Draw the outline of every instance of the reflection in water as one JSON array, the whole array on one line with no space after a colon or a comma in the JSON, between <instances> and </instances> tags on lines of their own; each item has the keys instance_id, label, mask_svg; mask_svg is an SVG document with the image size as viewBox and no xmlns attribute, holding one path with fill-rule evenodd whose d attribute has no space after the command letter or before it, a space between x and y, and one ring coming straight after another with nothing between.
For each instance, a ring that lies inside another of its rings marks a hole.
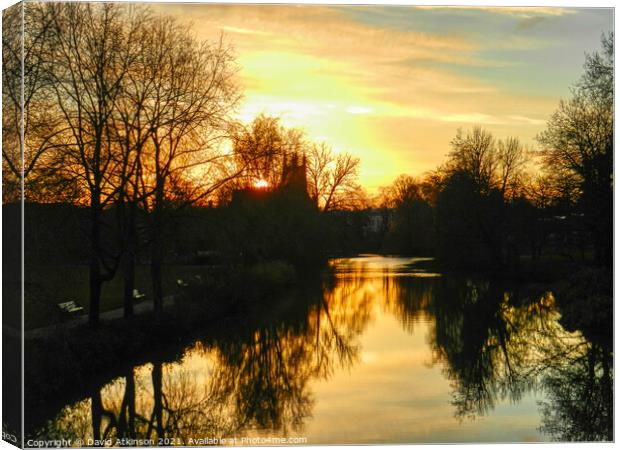
<instances>
[{"instance_id":1,"label":"reflection in water","mask_svg":"<svg viewBox=\"0 0 620 450\"><path fill-rule=\"evenodd\" d=\"M551 367L543 382L548 398L542 405L542 430L558 441L613 441L613 361L612 352L599 346L582 341L568 349L563 349L563 354L556 354Z\"/></svg>"},{"instance_id":2,"label":"reflection in water","mask_svg":"<svg viewBox=\"0 0 620 450\"><path fill-rule=\"evenodd\" d=\"M199 340L186 351L182 361L174 363L155 361L151 364L130 369L125 376L92 393L89 399L67 407L37 435L82 438L96 442L120 438L145 439L176 438L171 443L191 446L191 438L242 435L263 430L278 431L278 436L287 436L290 430L299 430L311 412L313 401L307 382L314 378L328 379L335 368L348 368L358 360L359 347L354 343L369 319L369 297L356 295L364 285L358 281L351 283L330 283L323 288L319 285L318 296L305 304L302 316L298 312L260 326L237 329L224 336L215 336Z\"/></svg>"},{"instance_id":3,"label":"reflection in water","mask_svg":"<svg viewBox=\"0 0 620 450\"><path fill-rule=\"evenodd\" d=\"M613 378L612 352L591 344L578 333L567 333L560 325L552 293L493 281L448 277L409 277L411 259L368 257L334 261L335 276L327 281L308 283L301 291L273 301L269 306L260 307L240 326L199 339L185 351L182 358L172 363L160 360L127 369L125 375L91 392L86 400L67 406L36 435L47 438L81 438L102 441L119 438L142 439L175 438L161 443L193 445L192 438L274 435L281 436L302 433L316 405L311 386L320 379L328 383L334 374L362 368L360 340L369 324L386 314L396 316L406 334L413 334L419 322L427 324L427 353L451 383L453 411L458 420L488 415L504 400L516 403L530 391L542 391L540 430L550 438L562 440L613 440L612 388Z\"/></svg>"},{"instance_id":4,"label":"reflection in water","mask_svg":"<svg viewBox=\"0 0 620 450\"><path fill-rule=\"evenodd\" d=\"M552 293L547 292L524 295L517 290L508 290L493 282L473 282L469 280L452 280L437 287L431 307L436 318L435 333L431 340L437 360L446 361L446 374L454 383L454 403L457 416L474 416L488 413L499 399L507 398L514 403L520 400L524 393L538 388L543 390L548 399L541 404L542 422L541 430L552 438L561 441L592 441L613 439L612 352L590 343L579 333L567 333L558 322L559 316Z\"/></svg>"},{"instance_id":5,"label":"reflection in water","mask_svg":"<svg viewBox=\"0 0 620 450\"><path fill-rule=\"evenodd\" d=\"M506 290L496 282L475 282L464 279L451 279L436 288L431 308L436 318L434 336L430 339L436 360L446 361L446 373L455 385L454 403L457 416L485 414L494 407L498 399L507 397L514 402L518 401L524 393L533 387L535 377L528 376L526 368L536 360L535 344L539 343L542 336L554 322L552 317L553 305L552 297L548 294L541 295L536 301L520 298L518 292Z\"/></svg>"}]
</instances>

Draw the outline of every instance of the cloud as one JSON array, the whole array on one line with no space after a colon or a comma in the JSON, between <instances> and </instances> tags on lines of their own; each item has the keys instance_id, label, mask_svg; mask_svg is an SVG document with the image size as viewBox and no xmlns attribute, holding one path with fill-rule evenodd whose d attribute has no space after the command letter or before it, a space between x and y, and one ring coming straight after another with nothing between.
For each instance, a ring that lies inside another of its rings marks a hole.
<instances>
[{"instance_id":1,"label":"cloud","mask_svg":"<svg viewBox=\"0 0 620 450\"><path fill-rule=\"evenodd\" d=\"M523 19L518 23L517 28L518 30L523 31L531 29L543 24L547 22L548 18L541 16L535 16L529 17Z\"/></svg>"},{"instance_id":2,"label":"cloud","mask_svg":"<svg viewBox=\"0 0 620 450\"><path fill-rule=\"evenodd\" d=\"M508 116L508 118L518 123L524 123L534 125L544 125L546 122L546 120L540 119L535 119L527 117L515 115L510 115L512 116Z\"/></svg>"},{"instance_id":3,"label":"cloud","mask_svg":"<svg viewBox=\"0 0 620 450\"><path fill-rule=\"evenodd\" d=\"M509 15L526 16L530 17L536 15L557 16L561 16L575 13L576 11L573 9L562 7L550 7L544 6L540 7L520 6L458 6L460 5L442 6L420 5L414 7L421 10L433 10L440 11L453 10L464 12L479 11L497 14Z\"/></svg>"},{"instance_id":4,"label":"cloud","mask_svg":"<svg viewBox=\"0 0 620 450\"><path fill-rule=\"evenodd\" d=\"M494 7L474 6L470 9L484 11L499 14L506 14L531 17L536 15L555 16L561 16L574 14L576 11L572 9L563 7L530 7L526 6L522 7L509 6L501 7Z\"/></svg>"},{"instance_id":5,"label":"cloud","mask_svg":"<svg viewBox=\"0 0 620 450\"><path fill-rule=\"evenodd\" d=\"M475 112L477 113L465 113L444 115L439 117L440 120L447 122L455 122L473 124L480 124L484 125L491 124L497 125L498 124L504 124L505 122L499 118L495 117L485 114Z\"/></svg>"},{"instance_id":6,"label":"cloud","mask_svg":"<svg viewBox=\"0 0 620 450\"><path fill-rule=\"evenodd\" d=\"M477 48L474 44L461 36L453 36L447 33L402 32L352 21L342 10L326 6L308 5L289 6L285 5L176 5L170 8L178 16L193 21L196 32L206 37L212 37L222 29L233 34L247 35L247 39L234 39L240 51L254 50L289 51L303 52L310 55L348 60L370 60L377 62L410 58L448 60L450 55L457 59ZM251 38L256 34L263 36L259 41Z\"/></svg>"},{"instance_id":7,"label":"cloud","mask_svg":"<svg viewBox=\"0 0 620 450\"><path fill-rule=\"evenodd\" d=\"M373 112L373 108L368 107L354 106L350 106L346 108L346 112L350 113L351 114L368 114Z\"/></svg>"},{"instance_id":8,"label":"cloud","mask_svg":"<svg viewBox=\"0 0 620 450\"><path fill-rule=\"evenodd\" d=\"M219 28L224 31L227 32L242 34L258 35L265 36L269 35L271 34L263 31L249 29L245 28L241 28L230 26L220 26Z\"/></svg>"},{"instance_id":9,"label":"cloud","mask_svg":"<svg viewBox=\"0 0 620 450\"><path fill-rule=\"evenodd\" d=\"M549 51L557 54L558 36L551 35L540 36L527 32L544 20L555 23L575 14L578 10L563 8L484 7L466 8L352 6L300 5L167 4L154 6L193 24L194 33L201 39L216 39L224 30L225 40L234 46L244 98L239 113L240 119L250 121L260 112L281 116L285 126L303 127L310 139L327 141L336 148L351 152L362 159L361 172L362 182L367 188L387 184L400 173L418 174L441 162L457 127L478 124L488 127L497 137L518 136L526 141L541 131L546 119L557 106L558 89L531 80L545 80L552 63L547 63ZM580 60L575 62L576 71L582 67Z\"/></svg>"}]
</instances>

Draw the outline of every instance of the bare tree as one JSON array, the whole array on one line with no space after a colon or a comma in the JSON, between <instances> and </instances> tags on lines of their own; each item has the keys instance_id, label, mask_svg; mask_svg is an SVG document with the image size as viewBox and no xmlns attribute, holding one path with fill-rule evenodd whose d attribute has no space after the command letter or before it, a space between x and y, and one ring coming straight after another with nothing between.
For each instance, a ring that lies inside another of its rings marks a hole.
<instances>
[{"instance_id":1,"label":"bare tree","mask_svg":"<svg viewBox=\"0 0 620 450\"><path fill-rule=\"evenodd\" d=\"M501 140L495 140L491 133L480 127L475 127L470 131L464 133L460 128L457 132L457 136L451 142L452 147L447 164L440 170L449 175L458 172L467 174L476 185L481 194L485 195L490 193L493 188L499 190L505 200L511 200L520 194L527 155L523 146L517 138L511 137Z\"/></svg>"},{"instance_id":2,"label":"bare tree","mask_svg":"<svg viewBox=\"0 0 620 450\"><path fill-rule=\"evenodd\" d=\"M45 4L53 18L49 39L50 85L54 95L56 105L66 130L55 138L56 145L62 147L63 167L67 177L73 177L78 182L83 202L88 204L90 215L90 267L89 271L90 295L89 320L92 325L98 324L101 290L102 284L114 277L120 257L119 249L110 249L104 244L103 231L104 224L103 211L115 201L119 192L118 176L119 172L118 149L113 119L117 100L122 93L123 82L136 57L140 39L142 14L139 8L117 4L82 4Z\"/></svg>"},{"instance_id":3,"label":"bare tree","mask_svg":"<svg viewBox=\"0 0 620 450\"><path fill-rule=\"evenodd\" d=\"M612 262L613 216L613 155L614 133L613 82L613 34L603 37L603 52L591 55L586 58L584 74L573 90L573 97L566 101L561 101L557 110L549 119L546 130L537 137L543 148L541 153L546 170L550 173L562 172L570 175L569 179L575 182L574 188L580 190L580 200L590 230L594 238L597 262L606 264Z\"/></svg>"},{"instance_id":4,"label":"bare tree","mask_svg":"<svg viewBox=\"0 0 620 450\"><path fill-rule=\"evenodd\" d=\"M385 207L390 208L394 208L402 204L422 199L421 184L413 177L405 174L401 174L396 178L392 184L386 187L382 187L380 191L380 204Z\"/></svg>"},{"instance_id":5,"label":"bare tree","mask_svg":"<svg viewBox=\"0 0 620 450\"><path fill-rule=\"evenodd\" d=\"M149 60L154 44L153 35L149 30L153 20L148 11L143 11L142 23L141 44L136 50L135 59L125 75L121 93L115 100L115 108L113 119L115 125L112 129L118 148L116 163L115 184L119 187L116 200L117 224L121 237L121 247L123 251L122 263L124 287L124 310L125 316L133 315L136 255L138 251L140 230L138 230L137 218L139 206L151 194L142 189L141 181L144 149L148 146L154 118L149 115L148 106L153 97L155 91L153 79L148 76L150 68Z\"/></svg>"},{"instance_id":6,"label":"bare tree","mask_svg":"<svg viewBox=\"0 0 620 450\"><path fill-rule=\"evenodd\" d=\"M282 167L282 159L284 154L285 138L285 130L280 124L278 118L260 114L248 125L237 122L233 126L231 132L232 146L240 167L246 167L243 183L248 184L261 180L265 181L271 186L277 185Z\"/></svg>"},{"instance_id":7,"label":"bare tree","mask_svg":"<svg viewBox=\"0 0 620 450\"><path fill-rule=\"evenodd\" d=\"M307 156L307 173L309 186L309 194L323 212L338 209L351 209L360 205L362 190L358 182L359 166L360 160L347 153L334 154L331 148L325 143L321 143L310 146Z\"/></svg>"},{"instance_id":8,"label":"bare tree","mask_svg":"<svg viewBox=\"0 0 620 450\"><path fill-rule=\"evenodd\" d=\"M513 137L509 137L504 140L497 141L497 158L498 182L499 188L504 198L511 199L519 195L519 189L522 184L526 159L526 154L524 149L518 138Z\"/></svg>"},{"instance_id":9,"label":"bare tree","mask_svg":"<svg viewBox=\"0 0 620 450\"><path fill-rule=\"evenodd\" d=\"M23 8L24 4L18 4L4 10L2 17L3 26L2 41L2 100L3 104L2 123L2 138L3 202L17 201L21 196L21 182L23 166L22 161L22 123L21 119L22 111L21 93L22 73L21 67L23 35L21 31Z\"/></svg>"},{"instance_id":10,"label":"bare tree","mask_svg":"<svg viewBox=\"0 0 620 450\"><path fill-rule=\"evenodd\" d=\"M238 187L247 187L259 181L264 181L269 188L276 189L280 184L283 172L288 161L306 161L306 174L308 186L308 194L322 211L358 208L367 202L365 193L357 181L360 160L347 153L336 155L326 143L315 144L307 142L301 129L283 127L277 118L259 114L250 125L236 124L231 133L231 137L238 167L243 168Z\"/></svg>"},{"instance_id":11,"label":"bare tree","mask_svg":"<svg viewBox=\"0 0 620 450\"><path fill-rule=\"evenodd\" d=\"M66 179L59 178L50 150L56 149L55 138L67 130L54 106L54 101L50 88L51 79L49 75L48 40L54 18L54 10L35 3L25 3L6 9L3 13L3 111L3 143L2 148L4 176L4 193L5 201L12 201L18 199L22 177L25 186L24 195L27 200L50 201L52 196L66 197L71 186ZM22 14L24 25L22 34Z\"/></svg>"},{"instance_id":12,"label":"bare tree","mask_svg":"<svg viewBox=\"0 0 620 450\"><path fill-rule=\"evenodd\" d=\"M278 187L282 176L285 160L295 154L302 154L307 145L302 131L295 128L287 128L281 125L279 118L260 114L250 124L234 123L230 135L238 169L244 173L239 180L240 187L246 187L260 181L272 188Z\"/></svg>"},{"instance_id":13,"label":"bare tree","mask_svg":"<svg viewBox=\"0 0 620 450\"><path fill-rule=\"evenodd\" d=\"M148 137L148 146L142 149L140 185L149 195L144 197L144 206L151 214L150 234L154 308L158 315L162 310L161 266L163 255L163 234L171 200L167 194L172 181L193 176L202 178L202 183L197 183L198 191L192 193L191 203L203 198L223 184L222 178L209 181L207 172L220 162L231 156L219 151L218 145L230 120L229 114L239 98L233 78L235 70L231 53L221 40L215 43L197 42L188 30L171 18L159 18L152 23L147 42L152 42L144 62L145 77L152 85L151 97L147 102L145 115L149 118Z\"/></svg>"},{"instance_id":14,"label":"bare tree","mask_svg":"<svg viewBox=\"0 0 620 450\"><path fill-rule=\"evenodd\" d=\"M449 154L449 160L447 168L452 172L460 172L467 173L478 187L482 193L488 192L491 188L493 184L495 172L497 165L497 159L495 156L495 141L491 133L476 125L471 131L463 133L462 129L458 129L456 137L451 142L452 150Z\"/></svg>"}]
</instances>

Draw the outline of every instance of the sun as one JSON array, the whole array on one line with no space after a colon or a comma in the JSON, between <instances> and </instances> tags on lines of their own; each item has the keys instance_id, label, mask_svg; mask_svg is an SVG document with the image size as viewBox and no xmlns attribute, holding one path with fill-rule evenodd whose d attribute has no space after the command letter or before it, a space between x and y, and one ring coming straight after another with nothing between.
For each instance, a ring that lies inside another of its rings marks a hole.
<instances>
[{"instance_id":1,"label":"sun","mask_svg":"<svg viewBox=\"0 0 620 450\"><path fill-rule=\"evenodd\" d=\"M262 179L261 179L254 181L254 187L257 189L266 189L269 185L269 184L266 180Z\"/></svg>"}]
</instances>

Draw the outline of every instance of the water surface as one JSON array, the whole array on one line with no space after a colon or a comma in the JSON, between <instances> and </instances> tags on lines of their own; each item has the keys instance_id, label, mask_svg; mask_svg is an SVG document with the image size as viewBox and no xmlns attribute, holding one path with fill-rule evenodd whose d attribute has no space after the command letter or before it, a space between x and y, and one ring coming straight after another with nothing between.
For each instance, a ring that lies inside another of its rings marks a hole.
<instances>
[{"instance_id":1,"label":"water surface","mask_svg":"<svg viewBox=\"0 0 620 450\"><path fill-rule=\"evenodd\" d=\"M118 438L138 439L137 443L161 443L185 445L228 444L325 444L548 441L554 439L597 440L611 438L611 353L562 328L552 292L542 286L510 285L490 280L443 276L423 270L425 258L405 258L365 255L355 258L331 260L334 276L306 282L303 287L261 305L255 317L229 329L197 339L173 361L158 360L128 368L126 375L112 380L51 416L47 424L33 434L42 437L83 438L86 444L99 440L106 444L119 444Z\"/></svg>"}]
</instances>

